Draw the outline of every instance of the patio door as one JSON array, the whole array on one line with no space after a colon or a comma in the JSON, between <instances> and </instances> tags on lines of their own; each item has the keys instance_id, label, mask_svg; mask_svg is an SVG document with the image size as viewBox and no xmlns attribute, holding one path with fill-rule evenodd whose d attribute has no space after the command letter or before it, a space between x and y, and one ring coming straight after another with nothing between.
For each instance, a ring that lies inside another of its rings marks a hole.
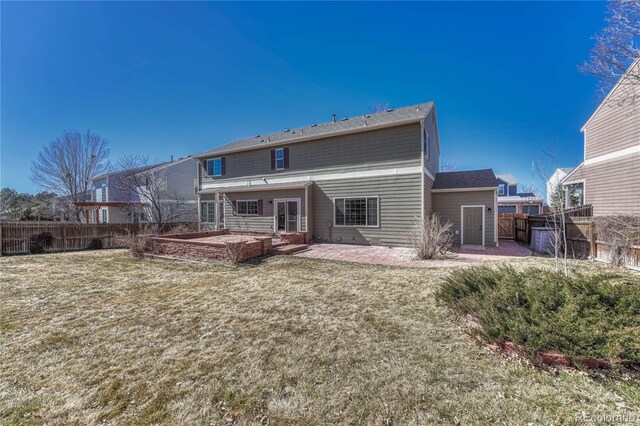
<instances>
[{"instance_id":1,"label":"patio door","mask_svg":"<svg viewBox=\"0 0 640 426\"><path fill-rule=\"evenodd\" d=\"M294 233L299 231L300 213L299 204L299 200L274 200L275 207L274 212L274 218L276 234L285 233Z\"/></svg>"}]
</instances>

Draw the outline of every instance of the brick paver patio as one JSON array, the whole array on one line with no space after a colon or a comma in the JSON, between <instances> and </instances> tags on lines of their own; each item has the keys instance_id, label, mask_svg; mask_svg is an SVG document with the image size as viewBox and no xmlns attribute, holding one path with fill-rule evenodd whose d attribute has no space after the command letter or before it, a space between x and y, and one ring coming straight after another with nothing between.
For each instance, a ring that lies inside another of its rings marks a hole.
<instances>
[{"instance_id":1,"label":"brick paver patio","mask_svg":"<svg viewBox=\"0 0 640 426\"><path fill-rule=\"evenodd\" d=\"M475 263L487 260L505 260L529 256L533 253L528 249L511 240L500 240L499 247L487 247L483 249L461 247L449 257L445 258L425 261L416 259L414 250L410 248L399 247L367 246L340 244L330 244L320 243L310 245L309 250L295 254L295 256L320 259L350 261L361 263L408 267L444 267Z\"/></svg>"}]
</instances>

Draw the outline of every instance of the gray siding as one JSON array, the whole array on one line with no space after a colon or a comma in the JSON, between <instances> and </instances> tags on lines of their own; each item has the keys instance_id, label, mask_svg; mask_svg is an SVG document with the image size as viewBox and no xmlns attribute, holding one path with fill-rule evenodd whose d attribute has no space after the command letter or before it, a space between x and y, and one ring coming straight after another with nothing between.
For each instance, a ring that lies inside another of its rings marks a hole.
<instances>
[{"instance_id":1,"label":"gray siding","mask_svg":"<svg viewBox=\"0 0 640 426\"><path fill-rule=\"evenodd\" d=\"M439 170L439 161L440 155L439 148L439 140L437 130L435 107L434 107L425 118L424 125L430 136L429 145L429 154L428 158L425 158L425 166L434 176Z\"/></svg>"},{"instance_id":2,"label":"gray siding","mask_svg":"<svg viewBox=\"0 0 640 426\"><path fill-rule=\"evenodd\" d=\"M300 198L301 230L306 232L306 210L305 193L304 189L291 189L289 190L266 191L227 193L224 197L224 202L225 228L236 230L266 232L274 232L274 207L273 200L280 198ZM232 202L238 200L262 200L263 204L263 214L259 216L249 216L233 215ZM201 197L201 201L211 201L215 200L215 195L208 194Z\"/></svg>"},{"instance_id":3,"label":"gray siding","mask_svg":"<svg viewBox=\"0 0 640 426\"><path fill-rule=\"evenodd\" d=\"M425 174L423 175L424 183L424 190L423 188L424 194L423 193L424 201L424 212L427 217L433 212L433 207L432 194L431 190L434 182L430 177Z\"/></svg>"},{"instance_id":4,"label":"gray siding","mask_svg":"<svg viewBox=\"0 0 640 426\"><path fill-rule=\"evenodd\" d=\"M394 246L407 246L407 233L416 217L421 215L422 189L422 174L412 174L371 178L324 181L313 183L313 207L314 213L312 238L323 241L338 243L387 245ZM360 196L379 196L379 227L330 227L334 222L334 212L333 197L357 197Z\"/></svg>"},{"instance_id":5,"label":"gray siding","mask_svg":"<svg viewBox=\"0 0 640 426\"><path fill-rule=\"evenodd\" d=\"M575 173L568 178L566 182L572 182L584 179L585 195L585 204L593 205L593 216L603 215L622 214L640 215L640 152L594 164L584 165Z\"/></svg>"},{"instance_id":6,"label":"gray siding","mask_svg":"<svg viewBox=\"0 0 640 426\"><path fill-rule=\"evenodd\" d=\"M461 205L485 205L485 223L484 227L485 239L485 245L490 246L495 246L494 236L495 224L494 203L495 191L470 191L468 192L459 192L433 193L433 199L434 213L438 214L441 219L449 221L453 224L452 230L454 231L456 244L460 244L461 224ZM490 212L486 211L489 207L493 210Z\"/></svg>"},{"instance_id":7,"label":"gray siding","mask_svg":"<svg viewBox=\"0 0 640 426\"><path fill-rule=\"evenodd\" d=\"M224 155L226 166L226 175L219 177L208 177L201 164L202 182L205 186L209 182L241 180L249 178L259 178L267 176L287 176L306 175L319 171L337 173L335 172L380 169L413 166L420 166L421 144L420 127L418 123L321 139L285 145L289 147L289 169L279 171L271 170L271 160L270 153L273 147Z\"/></svg>"},{"instance_id":8,"label":"gray siding","mask_svg":"<svg viewBox=\"0 0 640 426\"><path fill-rule=\"evenodd\" d=\"M604 154L638 145L640 144L640 109L636 103L628 101L621 104L621 98L632 96L640 97L640 85L631 83L625 80L620 84L594 116L584 129L586 149L586 159L590 159ZM640 62L635 66L640 69Z\"/></svg>"},{"instance_id":9,"label":"gray siding","mask_svg":"<svg viewBox=\"0 0 640 426\"><path fill-rule=\"evenodd\" d=\"M185 200L196 200L197 198L195 191L195 181L197 177L197 171L198 163L195 159L190 159L170 165L166 167L167 187L172 193L178 195Z\"/></svg>"}]
</instances>

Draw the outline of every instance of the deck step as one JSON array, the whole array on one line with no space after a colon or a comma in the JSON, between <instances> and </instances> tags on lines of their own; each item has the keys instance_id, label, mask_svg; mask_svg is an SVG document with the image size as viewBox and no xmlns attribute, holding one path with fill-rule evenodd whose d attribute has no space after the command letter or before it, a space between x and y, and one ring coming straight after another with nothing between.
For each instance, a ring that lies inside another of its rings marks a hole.
<instances>
[{"instance_id":1,"label":"deck step","mask_svg":"<svg viewBox=\"0 0 640 426\"><path fill-rule=\"evenodd\" d=\"M286 255L298 252L304 250L308 248L308 244L286 244L288 245L272 248L268 252L273 255Z\"/></svg>"},{"instance_id":2,"label":"deck step","mask_svg":"<svg viewBox=\"0 0 640 426\"><path fill-rule=\"evenodd\" d=\"M273 243L272 244L272 248L276 248L280 247L285 246L289 243L282 241L281 242Z\"/></svg>"}]
</instances>

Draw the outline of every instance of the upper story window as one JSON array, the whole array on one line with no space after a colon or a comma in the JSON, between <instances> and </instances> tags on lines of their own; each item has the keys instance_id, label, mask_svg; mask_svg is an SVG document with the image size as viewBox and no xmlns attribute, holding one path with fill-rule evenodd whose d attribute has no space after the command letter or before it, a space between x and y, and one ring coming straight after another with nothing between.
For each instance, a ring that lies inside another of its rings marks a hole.
<instances>
[{"instance_id":1,"label":"upper story window","mask_svg":"<svg viewBox=\"0 0 640 426\"><path fill-rule=\"evenodd\" d=\"M206 161L207 175L212 176L221 176L225 174L225 157L220 157L218 158L210 159Z\"/></svg>"},{"instance_id":2,"label":"upper story window","mask_svg":"<svg viewBox=\"0 0 640 426\"><path fill-rule=\"evenodd\" d=\"M106 185L102 185L101 190L101 200L104 202L108 201L107 200L107 189Z\"/></svg>"},{"instance_id":3,"label":"upper story window","mask_svg":"<svg viewBox=\"0 0 640 426\"><path fill-rule=\"evenodd\" d=\"M429 158L430 154L430 140L429 135L426 129L427 128L423 129L424 147L424 154L427 159Z\"/></svg>"},{"instance_id":4,"label":"upper story window","mask_svg":"<svg viewBox=\"0 0 640 426\"><path fill-rule=\"evenodd\" d=\"M502 183L500 184L499 185L498 194L499 196L503 196L506 195L506 184Z\"/></svg>"},{"instance_id":5,"label":"upper story window","mask_svg":"<svg viewBox=\"0 0 640 426\"><path fill-rule=\"evenodd\" d=\"M283 148L279 148L271 150L271 170L284 170L289 168L289 150L288 146Z\"/></svg>"},{"instance_id":6,"label":"upper story window","mask_svg":"<svg viewBox=\"0 0 640 426\"><path fill-rule=\"evenodd\" d=\"M277 148L275 153L276 157L276 170L284 170L284 149L282 148Z\"/></svg>"}]
</instances>

